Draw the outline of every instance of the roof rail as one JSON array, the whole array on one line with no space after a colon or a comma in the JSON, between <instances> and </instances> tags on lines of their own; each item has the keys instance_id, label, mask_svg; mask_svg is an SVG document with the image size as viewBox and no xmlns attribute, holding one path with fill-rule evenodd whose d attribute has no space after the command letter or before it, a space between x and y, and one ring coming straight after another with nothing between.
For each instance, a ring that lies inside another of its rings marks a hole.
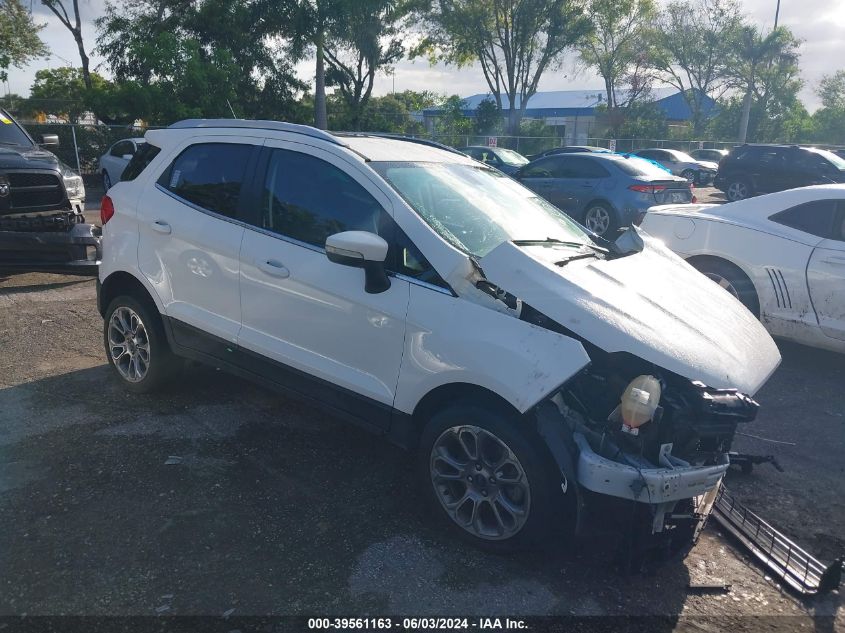
<instances>
[{"instance_id":1,"label":"roof rail","mask_svg":"<svg viewBox=\"0 0 845 633\"><path fill-rule=\"evenodd\" d=\"M347 146L333 134L310 126L267 120L225 119L186 119L170 125L168 129L209 128L225 128L258 129L295 133L329 142L341 146Z\"/></svg>"},{"instance_id":2,"label":"roof rail","mask_svg":"<svg viewBox=\"0 0 845 633\"><path fill-rule=\"evenodd\" d=\"M336 136L341 137L374 137L409 142L436 148L463 156L467 156L464 153L450 146L426 139L395 134L383 133L359 132L335 132Z\"/></svg>"}]
</instances>

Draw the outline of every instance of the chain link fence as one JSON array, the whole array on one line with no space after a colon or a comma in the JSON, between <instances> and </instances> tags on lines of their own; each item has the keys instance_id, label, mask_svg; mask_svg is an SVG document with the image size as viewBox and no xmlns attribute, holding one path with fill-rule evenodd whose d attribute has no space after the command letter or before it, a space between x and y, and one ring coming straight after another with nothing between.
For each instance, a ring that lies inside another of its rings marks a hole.
<instances>
[{"instance_id":1,"label":"chain link fence","mask_svg":"<svg viewBox=\"0 0 845 633\"><path fill-rule=\"evenodd\" d=\"M78 171L84 176L97 174L98 159L118 140L143 137L146 128L142 129L129 126L119 126L49 123L22 123L23 126L36 141L40 142L43 135L58 135L60 146L48 148L65 163Z\"/></svg>"}]
</instances>

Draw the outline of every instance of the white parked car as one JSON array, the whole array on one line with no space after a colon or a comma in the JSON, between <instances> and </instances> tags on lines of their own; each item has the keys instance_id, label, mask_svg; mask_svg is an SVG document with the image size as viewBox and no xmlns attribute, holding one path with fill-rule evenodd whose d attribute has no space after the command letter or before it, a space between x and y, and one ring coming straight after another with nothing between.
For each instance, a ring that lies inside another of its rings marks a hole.
<instances>
[{"instance_id":1,"label":"white parked car","mask_svg":"<svg viewBox=\"0 0 845 633\"><path fill-rule=\"evenodd\" d=\"M644 230L663 241L671 249L743 302L751 312L758 316L772 335L812 346L845 352L845 185L822 185L789 190L722 205L690 205L655 207L648 212L642 224Z\"/></svg>"},{"instance_id":2,"label":"white parked car","mask_svg":"<svg viewBox=\"0 0 845 633\"><path fill-rule=\"evenodd\" d=\"M751 399L781 360L772 339L749 311L654 240L643 242L633 228L612 244L589 234L559 210L502 173L438 144L362 134L334 135L304 126L264 121L187 121L146 133L146 143L102 203L103 257L97 290L107 359L126 388L140 392L179 384L172 377L181 357L204 361L274 387L298 393L417 453L417 466L432 508L459 534L497 550L544 544L559 530L579 526L587 490L622 503L627 529L673 544L689 543L700 527L728 465L728 452L738 423L753 418L758 405Z\"/></svg>"},{"instance_id":3,"label":"white parked car","mask_svg":"<svg viewBox=\"0 0 845 633\"><path fill-rule=\"evenodd\" d=\"M703 160L695 158L684 152L677 150L658 148L636 150L632 154L658 163L676 175L681 176L698 186L706 186L712 182L718 170L718 163L711 160Z\"/></svg>"},{"instance_id":4,"label":"white parked car","mask_svg":"<svg viewBox=\"0 0 845 633\"><path fill-rule=\"evenodd\" d=\"M107 191L111 188L113 184L119 182L124 170L141 145L145 142L143 138L132 138L120 140L116 142L109 148L107 152L100 157L98 164L98 171L101 175L103 183L104 190Z\"/></svg>"}]
</instances>

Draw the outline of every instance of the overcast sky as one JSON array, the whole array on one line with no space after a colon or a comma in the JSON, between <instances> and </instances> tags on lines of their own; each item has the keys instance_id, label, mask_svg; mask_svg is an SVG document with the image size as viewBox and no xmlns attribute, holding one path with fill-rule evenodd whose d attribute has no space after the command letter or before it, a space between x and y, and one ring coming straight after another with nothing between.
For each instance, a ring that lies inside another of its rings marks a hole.
<instances>
[{"instance_id":1,"label":"overcast sky","mask_svg":"<svg viewBox=\"0 0 845 633\"><path fill-rule=\"evenodd\" d=\"M779 24L789 27L804 42L801 49L801 68L805 86L800 96L811 111L819 106L815 89L822 76L845 68L845 0L781 0ZM379 95L402 90L430 90L446 94L459 94L464 97L488 90L479 68L467 68L459 70L441 65L431 66L424 60L406 61L397 64L395 76L379 75L373 92ZM2 90L27 96L37 70L68 65L79 66L78 52L70 34L38 0L24 0L25 4L31 4L38 22L48 24L40 35L52 52L51 58L33 63L22 70L10 68L8 84ZM559 70L546 73L541 80L539 90L590 89L602 90L603 82L590 71L577 72L571 60ZM743 0L743 9L753 22L766 29L772 28L777 0ZM103 0L81 0L80 7L84 19L83 34L89 52L94 48L96 33L92 22L102 13ZM304 63L297 67L302 80L313 80L313 63ZM92 54L92 67L107 76L106 68L96 68L103 61Z\"/></svg>"}]
</instances>

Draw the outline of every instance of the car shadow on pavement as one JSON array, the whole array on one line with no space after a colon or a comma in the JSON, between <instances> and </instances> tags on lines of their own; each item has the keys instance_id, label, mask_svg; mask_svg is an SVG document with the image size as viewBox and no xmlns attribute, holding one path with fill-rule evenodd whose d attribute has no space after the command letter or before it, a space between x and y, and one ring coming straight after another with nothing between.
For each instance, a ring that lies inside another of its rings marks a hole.
<instances>
[{"instance_id":1,"label":"car shadow on pavement","mask_svg":"<svg viewBox=\"0 0 845 633\"><path fill-rule=\"evenodd\" d=\"M649 630L672 631L688 600L689 569L681 560L666 562L647 574L623 575L611 567L615 542L598 530L576 544L559 544L542 552L506 556L486 553L457 541L422 505L410 455L305 403L278 395L214 370L192 366L168 394L140 396L124 391L105 365L0 390L0 548L5 554L0 570L0 614L80 614L91 615L222 614L233 608L238 615L298 614L341 615L658 615Z\"/></svg>"},{"instance_id":2,"label":"car shadow on pavement","mask_svg":"<svg viewBox=\"0 0 845 633\"><path fill-rule=\"evenodd\" d=\"M39 292L45 290L52 290L87 283L91 281L91 277L80 277L72 280L50 283L38 283L16 286L11 286L0 288L0 296ZM0 274L0 282L6 281L9 277L4 277Z\"/></svg>"}]
</instances>

